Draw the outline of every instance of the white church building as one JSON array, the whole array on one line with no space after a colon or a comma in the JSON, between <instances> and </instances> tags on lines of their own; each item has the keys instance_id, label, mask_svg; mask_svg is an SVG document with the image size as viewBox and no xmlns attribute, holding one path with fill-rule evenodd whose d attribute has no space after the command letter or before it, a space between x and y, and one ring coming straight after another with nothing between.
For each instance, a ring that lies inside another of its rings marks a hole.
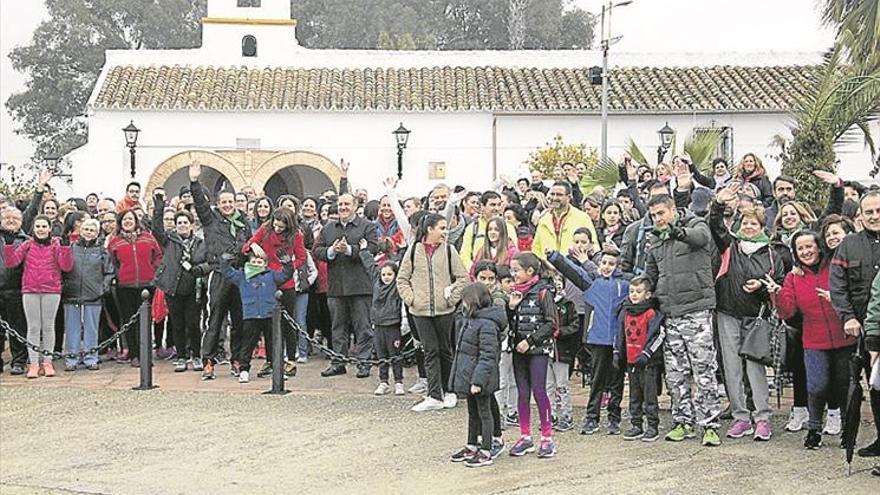
<instances>
[{"instance_id":1,"label":"white church building","mask_svg":"<svg viewBox=\"0 0 880 495\"><path fill-rule=\"evenodd\" d=\"M590 84L589 67L602 64L600 51L411 51L315 50L298 46L289 0L208 0L208 16L202 20L202 47L183 50L111 50L87 106L89 142L66 156L72 165L73 193L118 196L132 176L122 129L133 122L140 132L137 143L135 179L144 184L146 192L165 186L172 195L186 180L186 165L196 159L208 168L204 176L215 187L226 180L235 187L251 186L274 196L285 190L298 195L317 194L338 184L340 158L351 162L350 182L377 193L384 178L397 173L397 148L392 132L402 123L411 133L403 157L403 191L421 194L438 182L484 188L499 176L518 177L527 173L524 163L530 153L560 134L566 142L600 147L600 86ZM628 137L650 151L658 145L657 131L667 123L683 137L694 129L720 127L726 136L718 153L736 160L748 151L760 155L774 174L779 168L771 142L776 135L789 135L787 113L821 58L820 54L651 55L613 53L610 74L609 156L620 156ZM838 150L846 177L865 178L871 167L870 156L860 145Z\"/></svg>"}]
</instances>

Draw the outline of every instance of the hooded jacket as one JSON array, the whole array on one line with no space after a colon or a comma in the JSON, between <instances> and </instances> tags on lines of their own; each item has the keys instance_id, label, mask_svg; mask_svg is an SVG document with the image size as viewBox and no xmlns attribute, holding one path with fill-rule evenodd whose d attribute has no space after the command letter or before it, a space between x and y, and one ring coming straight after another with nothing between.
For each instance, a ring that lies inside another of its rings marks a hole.
<instances>
[{"instance_id":1,"label":"hooded jacket","mask_svg":"<svg viewBox=\"0 0 880 495\"><path fill-rule=\"evenodd\" d=\"M464 319L456 340L455 349L448 386L451 391L463 394L470 394L470 385L478 385L481 389L479 395L484 396L492 394L499 389L499 366L500 348L498 336L506 324L506 317L504 309L498 306L491 306L476 311L472 317Z\"/></svg>"},{"instance_id":2,"label":"hooded jacket","mask_svg":"<svg viewBox=\"0 0 880 495\"><path fill-rule=\"evenodd\" d=\"M51 237L45 245L33 239L29 239L18 245L5 245L4 250L4 256L7 269L23 265L22 287L21 292L35 294L60 294L62 290L62 272L71 271L73 264L70 246L62 246L57 237Z\"/></svg>"},{"instance_id":3,"label":"hooded jacket","mask_svg":"<svg viewBox=\"0 0 880 495\"><path fill-rule=\"evenodd\" d=\"M376 326L392 326L401 324L402 301L398 292L396 280L389 284L384 284L381 279L381 269L377 267L373 255L365 250L359 252L360 258L373 283L373 287L371 310L371 321Z\"/></svg>"},{"instance_id":4,"label":"hooded jacket","mask_svg":"<svg viewBox=\"0 0 880 495\"><path fill-rule=\"evenodd\" d=\"M271 318L275 303L275 292L293 275L293 266L289 263L283 265L283 270L279 271L268 269L261 273L250 278L246 278L244 270L233 268L225 259L221 259L221 271L232 283L238 287L241 299L243 319L247 320Z\"/></svg>"},{"instance_id":5,"label":"hooded jacket","mask_svg":"<svg viewBox=\"0 0 880 495\"><path fill-rule=\"evenodd\" d=\"M872 283L880 267L880 232L872 232L868 230L846 236L836 250L831 263L830 280L830 287L832 303L836 312L844 323L853 317L859 321L864 321L869 301Z\"/></svg>"},{"instance_id":6,"label":"hooded jacket","mask_svg":"<svg viewBox=\"0 0 880 495\"><path fill-rule=\"evenodd\" d=\"M62 301L66 304L101 305L103 296L109 293L115 274L115 268L108 253L98 239L90 243L82 238L71 246L73 265L72 269L64 275Z\"/></svg>"},{"instance_id":7,"label":"hooded jacket","mask_svg":"<svg viewBox=\"0 0 880 495\"><path fill-rule=\"evenodd\" d=\"M613 346L618 324L617 318L620 304L628 297L629 289L629 282L623 278L622 273L617 269L610 278L605 278L596 273L591 273L554 250L548 259L562 274L566 278L583 291L583 299L585 303L585 319L588 313L592 315L590 326L584 336L585 343L595 345Z\"/></svg>"},{"instance_id":8,"label":"hooded jacket","mask_svg":"<svg viewBox=\"0 0 880 495\"><path fill-rule=\"evenodd\" d=\"M715 309L716 304L712 265L712 259L714 246L706 220L679 209L679 220L670 226L669 236L664 240L654 231L647 234L648 250L646 274L656 288L654 293L660 304L660 309L669 317L676 317L695 312Z\"/></svg>"},{"instance_id":9,"label":"hooded jacket","mask_svg":"<svg viewBox=\"0 0 880 495\"><path fill-rule=\"evenodd\" d=\"M843 330L843 324L831 304L817 294L817 289L829 290L830 268L828 261L822 261L819 266L814 268L802 266L803 276L791 272L786 276L780 291L775 297L778 316L783 319L791 319L799 313L802 317L803 345L805 349L826 350L851 346L857 344L857 339L846 335Z\"/></svg>"},{"instance_id":10,"label":"hooded jacket","mask_svg":"<svg viewBox=\"0 0 880 495\"><path fill-rule=\"evenodd\" d=\"M532 246L532 252L542 259L546 256L545 251L549 249L566 253L573 245L573 236L576 229L583 227L588 228L591 232L593 240L597 238L596 232L591 218L584 212L570 204L569 210L562 217L559 223L560 227L557 233L554 223L553 211L549 210L545 212L538 222Z\"/></svg>"},{"instance_id":11,"label":"hooded jacket","mask_svg":"<svg viewBox=\"0 0 880 495\"><path fill-rule=\"evenodd\" d=\"M258 244L266 253L269 268L273 270L282 270L282 265L279 258L285 255L290 256L295 270L299 270L307 261L304 230L300 228L294 235L292 240L288 244L283 236L275 232L274 228L267 228L268 224L261 225L250 239L242 247L242 253L249 253L253 244ZM287 281L280 289L284 290L295 289L295 277Z\"/></svg>"},{"instance_id":12,"label":"hooded jacket","mask_svg":"<svg viewBox=\"0 0 880 495\"><path fill-rule=\"evenodd\" d=\"M640 355L644 355L649 365L662 362L662 346L665 339L665 330L663 326L665 316L656 307L656 300L652 299L640 304L633 304L628 299L621 305L618 316L619 323L615 338L613 355L624 357L626 364L631 365L635 364Z\"/></svg>"}]
</instances>

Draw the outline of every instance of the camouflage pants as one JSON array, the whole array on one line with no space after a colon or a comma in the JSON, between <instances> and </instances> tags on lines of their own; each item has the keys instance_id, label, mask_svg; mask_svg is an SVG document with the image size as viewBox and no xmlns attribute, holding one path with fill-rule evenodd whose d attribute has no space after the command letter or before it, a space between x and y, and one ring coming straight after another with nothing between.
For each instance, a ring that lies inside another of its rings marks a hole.
<instances>
[{"instance_id":1,"label":"camouflage pants","mask_svg":"<svg viewBox=\"0 0 880 495\"><path fill-rule=\"evenodd\" d=\"M710 311L700 311L677 317L666 318L666 340L664 346L664 356L667 386L672 396L672 415L674 423L716 428L720 426L718 420L721 412L721 406L717 391L716 370L717 366L715 349L713 340L712 317ZM695 395L691 389L696 385Z\"/></svg>"}]
</instances>

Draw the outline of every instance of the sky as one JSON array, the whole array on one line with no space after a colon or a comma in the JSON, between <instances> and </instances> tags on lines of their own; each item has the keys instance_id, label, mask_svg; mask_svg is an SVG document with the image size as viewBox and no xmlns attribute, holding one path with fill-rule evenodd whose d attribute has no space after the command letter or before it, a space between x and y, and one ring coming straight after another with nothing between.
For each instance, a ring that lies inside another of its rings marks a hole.
<instances>
[{"instance_id":1,"label":"sky","mask_svg":"<svg viewBox=\"0 0 880 495\"><path fill-rule=\"evenodd\" d=\"M833 39L833 33L821 26L817 7L819 0L633 0L633 4L613 9L612 34L624 36L612 49L623 52L685 52L708 53L715 52L820 51L828 47ZM25 75L13 71L8 55L12 48L29 42L35 27L48 16L42 0L0 0L0 104L0 163L22 164L28 161L33 152L33 144L14 133L15 124L4 105L10 95L24 89ZM603 0L572 0L573 4L595 13L600 11Z\"/></svg>"}]
</instances>

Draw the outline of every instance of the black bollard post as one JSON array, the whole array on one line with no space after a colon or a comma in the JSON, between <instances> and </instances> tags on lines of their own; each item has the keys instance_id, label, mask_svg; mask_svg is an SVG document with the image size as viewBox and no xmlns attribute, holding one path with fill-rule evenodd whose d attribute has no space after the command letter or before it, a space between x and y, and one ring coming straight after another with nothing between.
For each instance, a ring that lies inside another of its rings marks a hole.
<instances>
[{"instance_id":1,"label":"black bollard post","mask_svg":"<svg viewBox=\"0 0 880 495\"><path fill-rule=\"evenodd\" d=\"M281 313L283 308L281 303L282 291L276 291L275 296L275 303L272 316L272 343L273 341L272 364L271 389L264 394L283 395L291 392L285 389L283 371L284 373L284 351L283 347Z\"/></svg>"},{"instance_id":2,"label":"black bollard post","mask_svg":"<svg viewBox=\"0 0 880 495\"><path fill-rule=\"evenodd\" d=\"M139 354L140 366L140 382L139 386L132 389L137 390L149 390L157 387L152 383L152 339L151 316L150 291L144 289L141 294L142 299L142 303L139 309L139 330L140 350Z\"/></svg>"}]
</instances>

